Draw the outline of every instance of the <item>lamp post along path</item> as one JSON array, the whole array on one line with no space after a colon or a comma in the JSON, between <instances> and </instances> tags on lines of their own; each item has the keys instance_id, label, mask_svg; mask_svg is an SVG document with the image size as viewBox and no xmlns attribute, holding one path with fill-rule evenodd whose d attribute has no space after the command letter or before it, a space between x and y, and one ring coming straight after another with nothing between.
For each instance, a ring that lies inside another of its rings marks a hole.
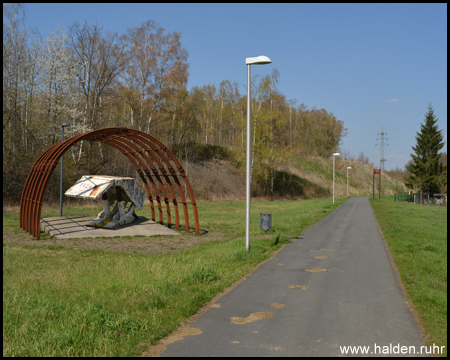
<instances>
[{"instance_id":1,"label":"lamp post along path","mask_svg":"<svg viewBox=\"0 0 450 360\"><path fill-rule=\"evenodd\" d=\"M246 229L245 227L246 235L246 240L245 245L247 252L250 248L250 188L251 190L250 181L250 170L251 172L250 164L251 142L251 137L250 133L251 123L250 119L251 117L251 95L250 85L251 81L250 76L251 71L250 70L250 64L247 64L248 71L247 92L247 119L246 142Z\"/></svg>"},{"instance_id":2,"label":"lamp post along path","mask_svg":"<svg viewBox=\"0 0 450 360\"><path fill-rule=\"evenodd\" d=\"M250 203L251 181L251 168L250 164L251 144L251 91L250 87L251 83L251 71L250 69L251 65L259 65L268 64L272 61L266 56L259 56L257 57L246 58L247 72L247 118L246 141L246 230L246 236L245 247L248 252L250 249Z\"/></svg>"},{"instance_id":3,"label":"lamp post along path","mask_svg":"<svg viewBox=\"0 0 450 360\"><path fill-rule=\"evenodd\" d=\"M348 170L352 168L351 167L347 167L347 198L348 196Z\"/></svg>"},{"instance_id":4,"label":"lamp post along path","mask_svg":"<svg viewBox=\"0 0 450 360\"><path fill-rule=\"evenodd\" d=\"M338 153L333 153L333 205L335 202L335 156L340 156L340 154Z\"/></svg>"}]
</instances>

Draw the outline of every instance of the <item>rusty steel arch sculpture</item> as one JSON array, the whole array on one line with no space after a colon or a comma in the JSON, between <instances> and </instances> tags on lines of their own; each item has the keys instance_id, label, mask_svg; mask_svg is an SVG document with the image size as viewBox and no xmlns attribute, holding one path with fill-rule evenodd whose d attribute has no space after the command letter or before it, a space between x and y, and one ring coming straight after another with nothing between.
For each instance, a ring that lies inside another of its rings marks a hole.
<instances>
[{"instance_id":1,"label":"rusty steel arch sculpture","mask_svg":"<svg viewBox=\"0 0 450 360\"><path fill-rule=\"evenodd\" d=\"M159 222L163 224L163 202L165 205L168 227L172 227L172 218L169 203L173 203L176 229L179 230L179 213L178 204L182 204L185 218L185 231L189 232L188 204L192 204L195 224L195 233L199 234L199 222L197 208L193 192L184 170L180 163L175 156L165 145L155 138L144 132L124 127L109 127L81 134L56 144L49 148L35 161L28 176L22 193L20 205L20 227L28 232L38 240L40 239L40 218L44 194L51 176L60 158L71 146L82 140L103 142L114 147L120 151L132 162L144 184L150 203L153 222L156 218L154 202L156 200ZM191 201L186 201L180 178L184 182ZM173 183L174 183L181 199L177 200ZM165 185L167 185L171 198L169 198ZM162 199L157 186L158 184L162 194Z\"/></svg>"}]
</instances>

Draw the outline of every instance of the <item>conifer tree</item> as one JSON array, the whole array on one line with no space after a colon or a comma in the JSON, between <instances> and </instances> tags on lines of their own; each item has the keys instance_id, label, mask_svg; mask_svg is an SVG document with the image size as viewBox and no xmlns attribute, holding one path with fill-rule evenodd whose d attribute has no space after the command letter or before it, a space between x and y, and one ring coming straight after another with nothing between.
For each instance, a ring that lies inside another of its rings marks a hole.
<instances>
[{"instance_id":1,"label":"conifer tree","mask_svg":"<svg viewBox=\"0 0 450 360\"><path fill-rule=\"evenodd\" d=\"M416 134L417 145L412 148L416 154L411 154L412 160L406 167L410 174L409 178L406 178L405 185L424 192L436 193L439 192L440 184L446 177L447 167L440 163L440 153L438 153L444 145L442 131L438 130L437 119L434 114L431 103L425 116L425 123L421 125L421 131Z\"/></svg>"}]
</instances>

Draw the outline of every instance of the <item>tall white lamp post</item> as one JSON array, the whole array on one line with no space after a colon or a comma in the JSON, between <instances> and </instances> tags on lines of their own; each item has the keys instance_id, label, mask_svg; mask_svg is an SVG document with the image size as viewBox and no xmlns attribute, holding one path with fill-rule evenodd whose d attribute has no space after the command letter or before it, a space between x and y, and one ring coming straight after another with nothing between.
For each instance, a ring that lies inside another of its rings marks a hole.
<instances>
[{"instance_id":1,"label":"tall white lamp post","mask_svg":"<svg viewBox=\"0 0 450 360\"><path fill-rule=\"evenodd\" d=\"M266 56L259 56L257 57L246 58L246 62L248 71L247 92L247 112L246 147L246 241L245 246L247 251L251 250L250 249L250 199L251 179L250 172L251 170L250 165L251 143L251 91L250 86L251 82L250 67L252 65L257 65L270 64L271 60Z\"/></svg>"},{"instance_id":2,"label":"tall white lamp post","mask_svg":"<svg viewBox=\"0 0 450 360\"><path fill-rule=\"evenodd\" d=\"M335 156L340 156L340 154L338 153L333 153L333 205L335 202Z\"/></svg>"},{"instance_id":3,"label":"tall white lamp post","mask_svg":"<svg viewBox=\"0 0 450 360\"><path fill-rule=\"evenodd\" d=\"M352 168L351 167L347 167L347 198L348 196L348 170Z\"/></svg>"},{"instance_id":4,"label":"tall white lamp post","mask_svg":"<svg viewBox=\"0 0 450 360\"><path fill-rule=\"evenodd\" d=\"M60 217L62 217L62 206L63 188L63 156L61 156L61 168L60 187ZM68 126L68 124L64 122L61 126L62 130L62 141L64 141L64 127Z\"/></svg>"}]
</instances>

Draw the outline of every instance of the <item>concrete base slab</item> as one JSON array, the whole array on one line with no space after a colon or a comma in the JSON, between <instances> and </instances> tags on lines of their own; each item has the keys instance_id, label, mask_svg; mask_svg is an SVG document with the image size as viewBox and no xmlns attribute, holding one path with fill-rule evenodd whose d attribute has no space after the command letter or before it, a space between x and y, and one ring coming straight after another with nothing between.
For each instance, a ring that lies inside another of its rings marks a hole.
<instances>
[{"instance_id":1,"label":"concrete base slab","mask_svg":"<svg viewBox=\"0 0 450 360\"><path fill-rule=\"evenodd\" d=\"M114 229L107 229L90 227L86 226L96 217L53 217L41 218L41 222L40 226L42 231L46 232L53 236L60 239L69 238L109 237L142 235L146 236L157 235L180 235L179 233L149 219L140 215L139 219L130 224L124 225Z\"/></svg>"}]
</instances>

